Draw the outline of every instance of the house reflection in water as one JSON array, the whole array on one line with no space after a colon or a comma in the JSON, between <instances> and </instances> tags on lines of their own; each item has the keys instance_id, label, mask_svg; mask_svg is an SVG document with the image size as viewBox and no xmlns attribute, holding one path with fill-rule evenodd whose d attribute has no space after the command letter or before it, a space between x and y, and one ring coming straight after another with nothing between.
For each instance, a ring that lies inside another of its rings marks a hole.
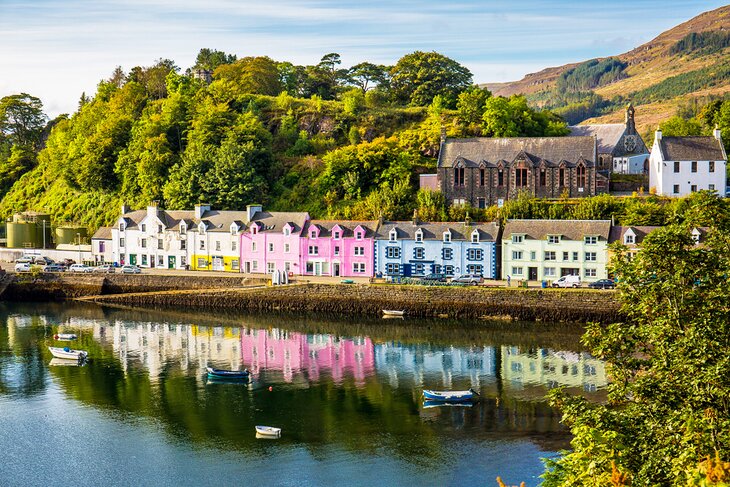
<instances>
[{"instance_id":1,"label":"house reflection in water","mask_svg":"<svg viewBox=\"0 0 730 487\"><path fill-rule=\"evenodd\" d=\"M334 382L339 383L346 376L352 376L357 383L362 383L366 377L374 372L375 365L372 341L366 337L344 338L328 334L305 334L278 329L258 329L242 328L241 333L241 347L243 364L256 375L263 371L269 374L281 373L284 382L293 382L299 376L306 374L306 379L317 381L322 373L330 375Z\"/></svg>"}]
</instances>

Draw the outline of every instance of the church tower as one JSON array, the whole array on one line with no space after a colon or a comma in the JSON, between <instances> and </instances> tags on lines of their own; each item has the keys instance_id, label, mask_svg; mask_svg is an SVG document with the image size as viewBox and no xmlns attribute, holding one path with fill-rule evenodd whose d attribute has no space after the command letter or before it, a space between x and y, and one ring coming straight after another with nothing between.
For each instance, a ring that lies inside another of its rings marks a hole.
<instances>
[{"instance_id":1,"label":"church tower","mask_svg":"<svg viewBox=\"0 0 730 487\"><path fill-rule=\"evenodd\" d=\"M625 116L626 134L630 134L632 135L636 134L636 131L634 117L635 111L633 106L630 102L627 106Z\"/></svg>"}]
</instances>

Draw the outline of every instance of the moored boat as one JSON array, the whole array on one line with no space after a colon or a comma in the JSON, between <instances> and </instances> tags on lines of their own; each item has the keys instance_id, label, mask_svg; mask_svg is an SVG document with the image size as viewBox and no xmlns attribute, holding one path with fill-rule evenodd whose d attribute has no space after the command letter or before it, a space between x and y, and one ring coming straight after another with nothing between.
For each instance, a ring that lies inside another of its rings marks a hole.
<instances>
[{"instance_id":1,"label":"moored boat","mask_svg":"<svg viewBox=\"0 0 730 487\"><path fill-rule=\"evenodd\" d=\"M428 401L455 402L463 402L472 400L477 393L471 389L463 391L445 391L423 390L423 396Z\"/></svg>"},{"instance_id":2,"label":"moored boat","mask_svg":"<svg viewBox=\"0 0 730 487\"><path fill-rule=\"evenodd\" d=\"M281 433L281 428L272 427L270 426L266 426L256 425L255 428L257 435L264 437L280 437Z\"/></svg>"},{"instance_id":3,"label":"moored boat","mask_svg":"<svg viewBox=\"0 0 730 487\"><path fill-rule=\"evenodd\" d=\"M79 350L74 350L67 347L48 347L53 356L57 358L63 359L67 359L78 360L85 359L88 355L87 351Z\"/></svg>"},{"instance_id":4,"label":"moored boat","mask_svg":"<svg viewBox=\"0 0 730 487\"><path fill-rule=\"evenodd\" d=\"M382 311L383 315L388 316L403 316L405 312L404 310L387 310L383 309Z\"/></svg>"},{"instance_id":5,"label":"moored boat","mask_svg":"<svg viewBox=\"0 0 730 487\"><path fill-rule=\"evenodd\" d=\"M206 367L207 372L209 378L221 379L236 380L247 380L251 373L247 370L240 371L236 371L217 369L210 367Z\"/></svg>"},{"instance_id":6,"label":"moored boat","mask_svg":"<svg viewBox=\"0 0 730 487\"><path fill-rule=\"evenodd\" d=\"M63 341L75 340L78 338L76 334L70 333L58 333L54 335L54 339L56 340Z\"/></svg>"}]
</instances>

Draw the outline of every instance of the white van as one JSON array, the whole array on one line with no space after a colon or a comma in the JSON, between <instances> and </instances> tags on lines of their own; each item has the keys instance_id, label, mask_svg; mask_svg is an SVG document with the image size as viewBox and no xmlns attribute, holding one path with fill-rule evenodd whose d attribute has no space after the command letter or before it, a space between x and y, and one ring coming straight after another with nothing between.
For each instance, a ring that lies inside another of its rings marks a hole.
<instances>
[{"instance_id":1,"label":"white van","mask_svg":"<svg viewBox=\"0 0 730 487\"><path fill-rule=\"evenodd\" d=\"M567 275L561 277L557 280L552 283L552 287L561 287L563 288L572 287L574 288L581 287L581 283L580 276L574 275Z\"/></svg>"}]
</instances>

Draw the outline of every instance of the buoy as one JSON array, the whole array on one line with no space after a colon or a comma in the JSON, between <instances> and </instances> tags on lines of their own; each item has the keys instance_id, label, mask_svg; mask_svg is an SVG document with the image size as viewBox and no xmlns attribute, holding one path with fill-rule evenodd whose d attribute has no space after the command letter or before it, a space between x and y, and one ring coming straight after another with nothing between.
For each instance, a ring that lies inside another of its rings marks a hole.
<instances>
[{"instance_id":1,"label":"buoy","mask_svg":"<svg viewBox=\"0 0 730 487\"><path fill-rule=\"evenodd\" d=\"M271 391L273 391L273 387L271 386L269 386L268 390Z\"/></svg>"}]
</instances>

